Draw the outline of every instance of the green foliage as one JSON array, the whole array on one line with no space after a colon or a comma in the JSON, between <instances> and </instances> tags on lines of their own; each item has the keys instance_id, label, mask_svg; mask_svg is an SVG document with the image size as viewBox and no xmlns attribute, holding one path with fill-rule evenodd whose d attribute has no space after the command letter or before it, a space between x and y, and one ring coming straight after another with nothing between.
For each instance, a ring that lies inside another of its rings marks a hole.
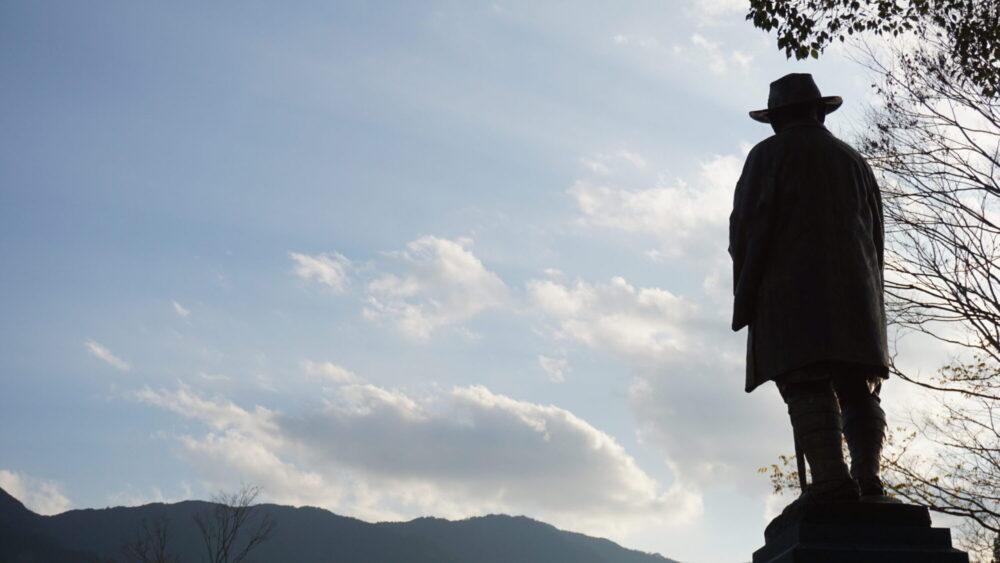
<instances>
[{"instance_id":1,"label":"green foliage","mask_svg":"<svg viewBox=\"0 0 1000 563\"><path fill-rule=\"evenodd\" d=\"M933 38L951 46L948 55L961 77L976 85L986 96L997 96L1000 92L1000 2L991 0L751 0L747 19L760 29L777 32L777 45L787 56L799 59L817 58L832 41L843 41L849 36L862 33L896 36L912 32L921 38Z\"/></svg>"},{"instance_id":2,"label":"green foliage","mask_svg":"<svg viewBox=\"0 0 1000 563\"><path fill-rule=\"evenodd\" d=\"M994 552L1000 540L1000 430L995 423L1000 417L994 402L977 397L972 399L941 398L937 411L927 416L913 427L896 427L888 432L881 459L882 479L888 494L909 503L924 506L935 512L964 518L965 523L959 527L963 547L978 557L976 561L1000 563ZM774 494L799 491L795 456L780 455L776 463L758 469L758 473L768 474ZM956 363L941 369L939 373L945 384L954 383L952 378L980 380L998 374L998 365L977 359L967 363ZM845 445L844 451L845 459L850 457Z\"/></svg>"},{"instance_id":3,"label":"green foliage","mask_svg":"<svg viewBox=\"0 0 1000 563\"><path fill-rule=\"evenodd\" d=\"M757 473L762 474L767 474L771 482L773 493L781 495L787 492L794 492L799 490L799 477L795 455L778 455L778 462L765 467L758 468ZM911 442L916 436L915 432L908 432L902 428L898 428L893 431L889 431L886 440L887 445ZM886 481L884 484L889 496L900 496L901 492L912 488L912 484L901 481ZM891 451L887 448L883 453L882 465L886 466L888 461L898 457L899 447ZM849 452L845 441L841 446L845 459L849 459Z\"/></svg>"}]
</instances>

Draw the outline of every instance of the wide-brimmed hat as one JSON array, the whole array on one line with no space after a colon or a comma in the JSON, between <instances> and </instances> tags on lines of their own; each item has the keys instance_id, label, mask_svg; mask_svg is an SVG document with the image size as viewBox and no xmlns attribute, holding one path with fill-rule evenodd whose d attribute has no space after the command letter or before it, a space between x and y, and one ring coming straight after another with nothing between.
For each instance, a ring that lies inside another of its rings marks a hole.
<instances>
[{"instance_id":1,"label":"wide-brimmed hat","mask_svg":"<svg viewBox=\"0 0 1000 563\"><path fill-rule=\"evenodd\" d=\"M822 96L811 75L804 73L795 73L786 75L771 83L768 98L767 109L748 112L751 118L761 123L771 123L770 112L789 106L813 102L823 106L827 114L831 113L840 107L844 100L839 96Z\"/></svg>"}]
</instances>

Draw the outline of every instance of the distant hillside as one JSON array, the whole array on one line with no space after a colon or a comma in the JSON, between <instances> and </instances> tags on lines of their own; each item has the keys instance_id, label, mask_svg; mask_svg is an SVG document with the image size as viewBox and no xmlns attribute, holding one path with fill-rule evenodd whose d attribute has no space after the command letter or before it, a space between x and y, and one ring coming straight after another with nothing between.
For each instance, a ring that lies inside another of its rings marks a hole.
<instances>
[{"instance_id":1,"label":"distant hillside","mask_svg":"<svg viewBox=\"0 0 1000 563\"><path fill-rule=\"evenodd\" d=\"M270 515L278 524L274 536L253 552L250 560L255 562L404 563L677 563L661 556L627 549L607 540L559 530L550 525L523 517L495 515L452 521L434 518L421 518L406 522L372 524L312 507L295 508L277 505L261 505L260 509ZM212 503L189 501L172 504L155 503L138 507L74 510L53 516L41 516L30 511L18 500L0 488L0 562L35 563L66 563L115 560L123 562L122 545L136 537L140 521L152 521L163 516L169 520L169 551L184 562L203 561L200 536L193 517L212 508Z\"/></svg>"}]
</instances>

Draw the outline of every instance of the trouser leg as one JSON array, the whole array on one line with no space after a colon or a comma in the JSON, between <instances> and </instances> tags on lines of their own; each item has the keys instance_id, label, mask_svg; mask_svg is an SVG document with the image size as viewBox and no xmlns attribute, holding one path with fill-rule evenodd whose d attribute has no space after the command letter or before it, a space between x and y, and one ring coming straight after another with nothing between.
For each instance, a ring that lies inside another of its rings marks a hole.
<instances>
[{"instance_id":1,"label":"trouser leg","mask_svg":"<svg viewBox=\"0 0 1000 563\"><path fill-rule=\"evenodd\" d=\"M813 483L818 485L824 482L850 480L849 470L843 458L842 445L842 423L839 405L830 381L811 381L783 384L779 384L779 389L787 406L795 437L809 465Z\"/></svg>"},{"instance_id":2,"label":"trouser leg","mask_svg":"<svg viewBox=\"0 0 1000 563\"><path fill-rule=\"evenodd\" d=\"M850 473L858 484L863 496L884 496L884 489L880 479L880 458L887 426L886 418L876 390L872 390L865 378L845 376L833 379L833 385L841 408L843 421L843 433L848 445L851 459Z\"/></svg>"}]
</instances>

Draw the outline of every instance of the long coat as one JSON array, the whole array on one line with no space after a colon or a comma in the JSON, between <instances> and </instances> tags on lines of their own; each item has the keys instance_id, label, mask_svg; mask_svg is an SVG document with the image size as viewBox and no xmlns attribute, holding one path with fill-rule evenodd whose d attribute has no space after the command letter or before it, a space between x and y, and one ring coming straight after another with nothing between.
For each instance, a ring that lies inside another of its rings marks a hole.
<instances>
[{"instance_id":1,"label":"long coat","mask_svg":"<svg viewBox=\"0 0 1000 563\"><path fill-rule=\"evenodd\" d=\"M883 224L880 191L870 167L858 153L819 124L803 124L790 127L756 145L749 154L735 192L734 207L730 218L729 251L733 261L734 287L733 331L748 325L746 392L791 370L822 361L844 361L876 367L879 373L885 375L888 357L883 290Z\"/></svg>"}]
</instances>

